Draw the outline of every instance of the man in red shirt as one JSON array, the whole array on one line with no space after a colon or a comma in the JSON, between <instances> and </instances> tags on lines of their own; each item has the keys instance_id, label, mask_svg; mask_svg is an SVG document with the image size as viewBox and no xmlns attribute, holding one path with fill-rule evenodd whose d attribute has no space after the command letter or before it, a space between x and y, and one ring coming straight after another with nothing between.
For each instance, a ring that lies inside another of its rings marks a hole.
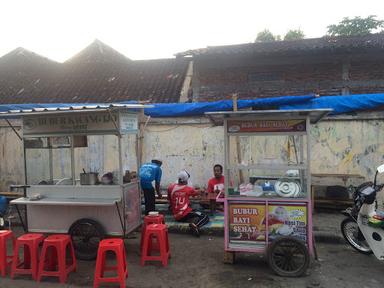
<instances>
[{"instance_id":1,"label":"man in red shirt","mask_svg":"<svg viewBox=\"0 0 384 288\"><path fill-rule=\"evenodd\" d=\"M198 211L193 211L190 205L189 197L194 196L200 195L200 191L188 186L188 180L190 176L187 171L183 170L178 175L178 182L171 184L168 188L168 200L170 204L172 212L176 221L185 222L189 222L190 229L195 236L199 237L200 233L200 228L209 222L209 217L206 215Z\"/></svg>"},{"instance_id":2,"label":"man in red shirt","mask_svg":"<svg viewBox=\"0 0 384 288\"><path fill-rule=\"evenodd\" d=\"M215 165L214 166L214 177L209 180L208 183L207 192L210 193L214 193L218 194L220 192L224 193L224 182L223 169L222 165L218 164L217 164Z\"/></svg>"}]
</instances>

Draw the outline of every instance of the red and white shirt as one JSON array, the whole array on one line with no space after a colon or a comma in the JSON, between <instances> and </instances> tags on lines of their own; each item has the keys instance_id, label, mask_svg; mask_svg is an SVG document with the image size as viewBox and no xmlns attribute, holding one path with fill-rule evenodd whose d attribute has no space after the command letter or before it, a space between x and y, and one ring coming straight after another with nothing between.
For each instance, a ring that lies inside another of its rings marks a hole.
<instances>
[{"instance_id":1,"label":"red and white shirt","mask_svg":"<svg viewBox=\"0 0 384 288\"><path fill-rule=\"evenodd\" d=\"M200 193L193 188L187 185L182 185L175 183L168 186L168 201L170 202L173 215L176 220L180 220L190 213L192 210L189 199L190 196L196 196Z\"/></svg>"},{"instance_id":2,"label":"red and white shirt","mask_svg":"<svg viewBox=\"0 0 384 288\"><path fill-rule=\"evenodd\" d=\"M208 182L207 192L210 193L214 193L214 191L219 190L220 192L224 192L224 176L219 177L221 178L217 178L215 177L211 178Z\"/></svg>"}]
</instances>

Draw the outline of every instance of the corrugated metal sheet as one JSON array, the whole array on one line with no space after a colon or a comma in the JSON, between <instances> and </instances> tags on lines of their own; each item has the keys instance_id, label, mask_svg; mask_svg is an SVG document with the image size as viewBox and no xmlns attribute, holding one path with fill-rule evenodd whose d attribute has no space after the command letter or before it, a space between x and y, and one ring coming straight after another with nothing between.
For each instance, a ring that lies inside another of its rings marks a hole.
<instances>
[{"instance_id":1,"label":"corrugated metal sheet","mask_svg":"<svg viewBox=\"0 0 384 288\"><path fill-rule=\"evenodd\" d=\"M134 104L108 103L103 104L55 104L57 105L49 104L31 104L9 105L0 105L0 117L15 116L20 116L24 114L37 114L51 112L63 112L86 111L114 109L140 109L153 107L149 105Z\"/></svg>"}]
</instances>

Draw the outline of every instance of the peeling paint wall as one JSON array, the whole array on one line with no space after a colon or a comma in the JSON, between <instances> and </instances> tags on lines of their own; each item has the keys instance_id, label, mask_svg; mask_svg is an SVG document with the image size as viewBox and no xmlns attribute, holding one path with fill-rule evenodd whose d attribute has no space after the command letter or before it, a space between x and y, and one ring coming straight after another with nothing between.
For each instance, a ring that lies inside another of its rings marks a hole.
<instances>
[{"instance_id":1,"label":"peeling paint wall","mask_svg":"<svg viewBox=\"0 0 384 288\"><path fill-rule=\"evenodd\" d=\"M178 171L185 168L191 175L191 183L197 185L204 186L212 175L213 165L217 163L222 164L224 152L224 140L222 127L210 127L210 125L153 125L146 128L144 142L143 161L149 161L157 158L163 160L163 183L175 182Z\"/></svg>"},{"instance_id":2,"label":"peeling paint wall","mask_svg":"<svg viewBox=\"0 0 384 288\"><path fill-rule=\"evenodd\" d=\"M324 121L313 127L311 131L312 139L312 171L315 173L339 173L360 174L369 179L373 177L377 166L384 163L384 120L351 120L347 121Z\"/></svg>"},{"instance_id":3,"label":"peeling paint wall","mask_svg":"<svg viewBox=\"0 0 384 288\"><path fill-rule=\"evenodd\" d=\"M180 124L182 120L177 124L156 124L150 123L146 128L144 139L143 162L149 161L154 158L159 158L163 160L163 186L174 181L179 170L186 169L192 174L192 184L204 186L212 175L212 166L217 163L223 164L224 146L223 127L212 127L208 124L193 123L189 117L188 124ZM335 121L324 121L312 127L312 163L312 173L341 173L360 174L368 179L372 179L376 167L384 162L384 128L384 120L339 120ZM1 126L0 131L0 189L6 191L10 184L23 183L24 178L21 142L9 127ZM80 173L83 167L87 170L96 169L101 173L115 169L117 161L117 142L115 137L89 137L87 153L84 148L80 148L76 155L76 173ZM286 160L288 151L286 140L282 139L265 138L249 143L244 139L240 141L242 149L249 147L270 161L281 161L277 158ZM135 157L130 157L136 152L135 137L129 136L128 145L123 146L124 169L133 171L137 170ZM59 178L68 176L67 160L60 160L61 154L66 152L55 152L53 156L56 164L54 168L54 175ZM38 161L36 154L31 163L32 170L38 178L47 176L47 165ZM242 158L249 162L253 156L248 153L243 153Z\"/></svg>"}]
</instances>

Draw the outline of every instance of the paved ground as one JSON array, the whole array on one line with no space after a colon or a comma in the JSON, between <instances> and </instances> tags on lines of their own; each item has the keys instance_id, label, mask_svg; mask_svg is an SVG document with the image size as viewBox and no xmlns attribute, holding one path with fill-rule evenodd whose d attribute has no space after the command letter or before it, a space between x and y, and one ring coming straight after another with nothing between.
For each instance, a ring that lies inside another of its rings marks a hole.
<instances>
[{"instance_id":1,"label":"paved ground","mask_svg":"<svg viewBox=\"0 0 384 288\"><path fill-rule=\"evenodd\" d=\"M359 287L381 287L384 282L384 263L379 262L372 256L367 256L359 254L344 244L317 243L320 261L314 262L307 276L293 279L278 277L272 273L263 258L252 255L239 254L235 265L222 264L223 252L223 237L204 236L197 238L183 234L170 234L172 258L169 266L164 268L157 264L150 265L143 267L139 266L139 238L126 240L127 254L129 269L129 277L127 281L127 287L145 288L168 287L268 287L276 288L281 287L304 287L308 288L321 287L346 287L350 288ZM22 276L12 281L9 276L0 279L0 288L7 288L21 287L25 288L40 287L92 287L92 281L94 266L94 262L78 262L78 272L71 274L67 285L59 285L55 279L46 279L39 284Z\"/></svg>"}]
</instances>

